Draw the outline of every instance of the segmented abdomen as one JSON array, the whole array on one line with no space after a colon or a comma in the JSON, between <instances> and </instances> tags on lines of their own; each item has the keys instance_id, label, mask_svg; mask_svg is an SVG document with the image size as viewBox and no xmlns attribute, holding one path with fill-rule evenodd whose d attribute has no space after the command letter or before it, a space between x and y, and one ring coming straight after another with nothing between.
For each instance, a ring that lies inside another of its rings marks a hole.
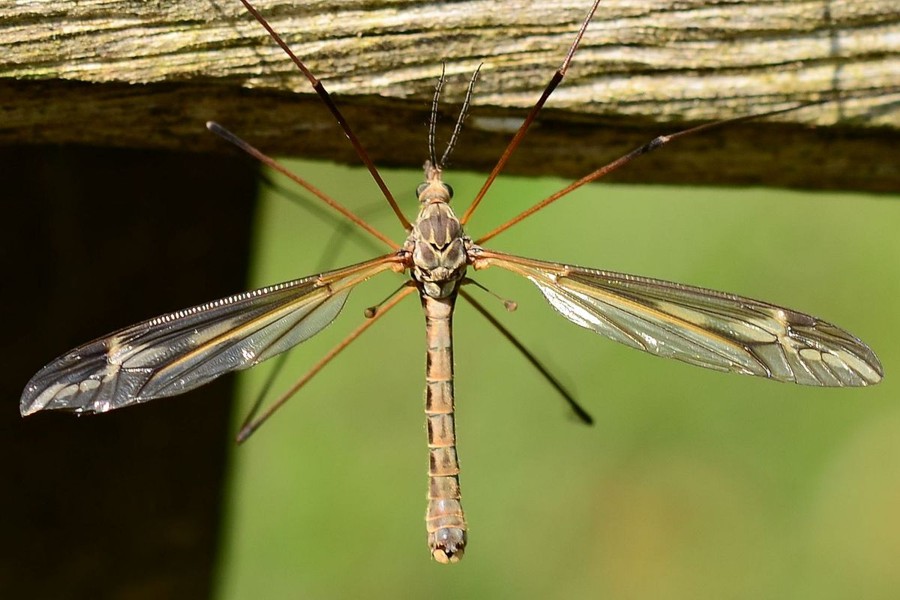
<instances>
[{"instance_id":1,"label":"segmented abdomen","mask_svg":"<svg viewBox=\"0 0 900 600\"><path fill-rule=\"evenodd\" d=\"M459 465L457 460L454 415L452 334L452 314L455 297L436 299L422 293L422 302L425 314L427 351L425 399L429 453L429 488L426 518L429 546L435 560L442 563L457 563L463 556L467 538L465 518L460 499L459 478Z\"/></svg>"}]
</instances>

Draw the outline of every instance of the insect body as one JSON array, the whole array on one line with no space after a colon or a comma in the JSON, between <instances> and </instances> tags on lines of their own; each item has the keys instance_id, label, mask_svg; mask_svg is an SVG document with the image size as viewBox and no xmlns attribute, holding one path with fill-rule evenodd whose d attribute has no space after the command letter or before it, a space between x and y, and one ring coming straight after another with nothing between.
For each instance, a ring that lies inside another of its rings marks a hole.
<instances>
[{"instance_id":1,"label":"insect body","mask_svg":"<svg viewBox=\"0 0 900 600\"><path fill-rule=\"evenodd\" d=\"M440 562L454 562L461 558L466 544L466 523L460 500L454 410L452 335L451 319L457 294L469 263L472 241L464 234L462 226L449 205L451 195L450 188L441 181L441 167L428 161L425 166L425 182L417 188L420 210L404 248L409 258L411 275L418 287L426 321L426 412L429 453L429 488L426 521L429 547L434 558Z\"/></svg>"},{"instance_id":2,"label":"insect body","mask_svg":"<svg viewBox=\"0 0 900 600\"><path fill-rule=\"evenodd\" d=\"M76 348L45 366L28 382L19 405L23 416L46 409L94 414L185 392L226 373L253 366L315 335L337 317L354 285L387 270L409 273L410 282L393 301L417 291L426 318L426 411L429 452L429 500L426 521L431 556L444 564L461 559L467 543L466 522L461 503L454 417L452 315L458 295L468 298L461 286L469 281L466 273L496 266L531 280L555 310L573 323L639 350L712 369L816 386L863 386L878 383L884 374L880 362L868 346L843 329L809 315L744 297L665 281L514 256L487 249L482 243L578 186L601 177L642 154L708 125L657 138L571 185L499 228L475 240L464 234L465 223L554 88L561 80L596 6L595 2L566 58L466 213L459 219L450 207L452 189L442 181L443 165L465 118L474 78L446 153L439 161L434 153L434 108L425 180L416 191L420 206L417 218L410 224L385 192L408 233L403 245L397 245L294 175L295 180L391 246L389 253L360 264L252 291L148 320ZM298 65L332 112L338 111L327 92L256 11L242 0ZM277 169L283 168L216 124L209 128ZM383 190L387 190L356 138L339 117L339 122Z\"/></svg>"}]
</instances>

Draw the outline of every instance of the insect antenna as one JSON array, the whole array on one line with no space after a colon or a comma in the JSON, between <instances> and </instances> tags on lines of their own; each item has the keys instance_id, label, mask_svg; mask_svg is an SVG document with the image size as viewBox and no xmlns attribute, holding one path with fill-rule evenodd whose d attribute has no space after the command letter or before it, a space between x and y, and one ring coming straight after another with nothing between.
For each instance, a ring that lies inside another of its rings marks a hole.
<instances>
[{"instance_id":1,"label":"insect antenna","mask_svg":"<svg viewBox=\"0 0 900 600\"><path fill-rule=\"evenodd\" d=\"M592 425L594 421L590 414L576 401L574 397L563 385L533 353L509 330L499 321L479 302L461 288L458 293L464 298L501 333L551 385L563 398L577 417L585 424Z\"/></svg>"},{"instance_id":2,"label":"insect antenna","mask_svg":"<svg viewBox=\"0 0 900 600\"><path fill-rule=\"evenodd\" d=\"M240 0L248 11L266 30L272 39L277 43L309 81L312 87L331 113L347 137L359 157L365 165L404 228L408 231L412 228L411 223L407 220L373 162L322 83L293 52L287 44L281 37L269 24L257 9L247 0Z\"/></svg>"},{"instance_id":3,"label":"insect antenna","mask_svg":"<svg viewBox=\"0 0 900 600\"><path fill-rule=\"evenodd\" d=\"M435 166L439 166L436 154L436 132L438 113L438 109L440 96L445 80L445 64L443 61L441 67L442 67L441 74L435 87L429 122L428 141L428 148L430 164Z\"/></svg>"},{"instance_id":4,"label":"insect antenna","mask_svg":"<svg viewBox=\"0 0 900 600\"><path fill-rule=\"evenodd\" d=\"M483 243L568 194L586 184L597 180L627 164L639 157L649 153L679 138L687 136L716 127L767 117L829 102L827 101L809 103L782 109L707 123L666 135L657 136L648 142L572 183L482 236L476 241L477 245Z\"/></svg>"},{"instance_id":5,"label":"insect antenna","mask_svg":"<svg viewBox=\"0 0 900 600\"><path fill-rule=\"evenodd\" d=\"M480 64L473 74L471 78L466 92L465 97L450 139L438 165L442 169L456 144L469 110L474 89L478 76L483 65ZM441 79L443 80L443 66Z\"/></svg>"},{"instance_id":6,"label":"insect antenna","mask_svg":"<svg viewBox=\"0 0 900 600\"><path fill-rule=\"evenodd\" d=\"M387 302L370 318L368 318L336 345L317 362L287 390L278 397L260 416L256 417L260 406L256 405L244 421L236 437L237 444L243 443L265 422L295 394L313 378L318 372L371 326L386 314L404 298L417 289L413 287L406 287Z\"/></svg>"},{"instance_id":7,"label":"insect antenna","mask_svg":"<svg viewBox=\"0 0 900 600\"><path fill-rule=\"evenodd\" d=\"M524 121L512 139L504 150L500 158L490 173L487 179L471 204L460 219L461 224L465 225L471 217L496 178L504 167L549 97L563 79L570 65L575 53L592 18L601 0L595 0L580 28L561 65L551 78L538 100L528 113Z\"/></svg>"}]
</instances>

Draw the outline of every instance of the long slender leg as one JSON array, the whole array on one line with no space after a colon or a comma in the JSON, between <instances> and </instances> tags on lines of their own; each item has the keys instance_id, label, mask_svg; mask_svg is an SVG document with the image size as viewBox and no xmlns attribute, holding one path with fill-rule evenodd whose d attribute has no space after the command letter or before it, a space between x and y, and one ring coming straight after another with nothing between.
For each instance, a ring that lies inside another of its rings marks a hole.
<instances>
[{"instance_id":1,"label":"long slender leg","mask_svg":"<svg viewBox=\"0 0 900 600\"><path fill-rule=\"evenodd\" d=\"M389 189L369 156L322 83L293 52L287 44L271 26L257 9L247 0L240 0L248 12L264 27L271 37L282 49L309 81L313 89L318 95L333 116L380 189L404 228L408 231L412 226L403 214Z\"/></svg>"},{"instance_id":2,"label":"long slender leg","mask_svg":"<svg viewBox=\"0 0 900 600\"><path fill-rule=\"evenodd\" d=\"M583 21L579 30L565 57L564 61L551 78L538 100L529 112L519 129L511 140L480 190L460 220L463 225L467 223L498 175L502 170L517 147L547 100L559 84L563 80L588 25L591 21L601 0L595 0L589 12Z\"/></svg>"}]
</instances>

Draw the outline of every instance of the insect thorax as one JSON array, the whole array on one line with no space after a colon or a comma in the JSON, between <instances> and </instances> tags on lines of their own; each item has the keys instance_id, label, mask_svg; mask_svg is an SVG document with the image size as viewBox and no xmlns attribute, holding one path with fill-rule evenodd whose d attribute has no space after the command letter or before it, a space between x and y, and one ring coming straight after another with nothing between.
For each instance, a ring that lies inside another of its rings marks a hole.
<instances>
[{"instance_id":1,"label":"insect thorax","mask_svg":"<svg viewBox=\"0 0 900 600\"><path fill-rule=\"evenodd\" d=\"M440 181L440 169L432 169L429 163L426 167L426 182L420 185L417 191L421 207L405 246L412 256L411 274L414 280L420 283L425 294L434 298L445 298L454 294L466 272L467 262L467 247L472 242L465 234L460 222L449 205L452 192L449 186Z\"/></svg>"}]
</instances>

